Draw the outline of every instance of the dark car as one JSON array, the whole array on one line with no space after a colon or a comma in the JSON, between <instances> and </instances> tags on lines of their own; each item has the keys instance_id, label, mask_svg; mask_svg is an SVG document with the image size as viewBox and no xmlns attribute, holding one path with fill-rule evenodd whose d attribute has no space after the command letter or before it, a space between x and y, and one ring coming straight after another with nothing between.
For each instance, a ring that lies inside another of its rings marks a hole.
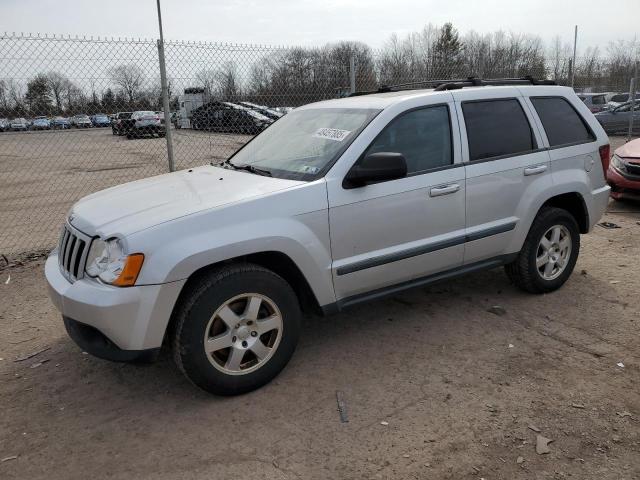
<instances>
[{"instance_id":1,"label":"dark car","mask_svg":"<svg viewBox=\"0 0 640 480\"><path fill-rule=\"evenodd\" d=\"M91 117L91 121L93 126L96 127L107 127L111 125L111 122L108 116L104 114L96 114L92 116Z\"/></svg>"},{"instance_id":2,"label":"dark car","mask_svg":"<svg viewBox=\"0 0 640 480\"><path fill-rule=\"evenodd\" d=\"M130 118L123 120L123 127L126 132L127 139L138 138L146 136L153 136L164 137L166 133L164 122L164 117L158 113L153 111L137 111L132 114Z\"/></svg>"},{"instance_id":3,"label":"dark car","mask_svg":"<svg viewBox=\"0 0 640 480\"><path fill-rule=\"evenodd\" d=\"M57 116L52 120L51 125L53 129L69 129L70 127L70 122L68 118Z\"/></svg>"},{"instance_id":4,"label":"dark car","mask_svg":"<svg viewBox=\"0 0 640 480\"><path fill-rule=\"evenodd\" d=\"M192 125L195 130L208 130L222 132L254 135L260 132L269 125L273 121L267 117L242 106L226 102L211 102L200 107L194 110L192 114Z\"/></svg>"},{"instance_id":5,"label":"dark car","mask_svg":"<svg viewBox=\"0 0 640 480\"><path fill-rule=\"evenodd\" d=\"M640 199L640 139L636 139L616 149L609 165L606 175L607 182L611 187L611 197L617 200L627 198Z\"/></svg>"},{"instance_id":6,"label":"dark car","mask_svg":"<svg viewBox=\"0 0 640 480\"><path fill-rule=\"evenodd\" d=\"M607 101L607 93L583 93L577 95L582 100L592 113L600 112L606 109Z\"/></svg>"},{"instance_id":7,"label":"dark car","mask_svg":"<svg viewBox=\"0 0 640 480\"><path fill-rule=\"evenodd\" d=\"M617 107L611 110L606 110L595 114L595 117L602 126L607 134L610 135L620 133L624 134L628 132L629 121L632 114L631 111L632 102L628 102ZM640 100L636 100L633 115L633 133L640 133Z\"/></svg>"},{"instance_id":8,"label":"dark car","mask_svg":"<svg viewBox=\"0 0 640 480\"><path fill-rule=\"evenodd\" d=\"M31 130L50 130L51 128L51 124L50 120L46 117L36 117L33 121L31 125Z\"/></svg>"},{"instance_id":9,"label":"dark car","mask_svg":"<svg viewBox=\"0 0 640 480\"><path fill-rule=\"evenodd\" d=\"M133 112L118 112L114 117L111 124L112 128L112 134L120 136L126 134L126 128L127 126L124 121L130 119Z\"/></svg>"},{"instance_id":10,"label":"dark car","mask_svg":"<svg viewBox=\"0 0 640 480\"><path fill-rule=\"evenodd\" d=\"M239 104L257 112L275 121L284 116L284 113L278 111L273 109L266 106L260 105L250 102L239 102Z\"/></svg>"}]
</instances>

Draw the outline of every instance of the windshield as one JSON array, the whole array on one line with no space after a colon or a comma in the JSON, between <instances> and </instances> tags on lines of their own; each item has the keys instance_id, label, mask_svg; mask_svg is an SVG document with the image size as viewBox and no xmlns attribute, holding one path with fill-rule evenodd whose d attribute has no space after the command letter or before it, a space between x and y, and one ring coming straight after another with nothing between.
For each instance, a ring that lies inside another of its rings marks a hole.
<instances>
[{"instance_id":1,"label":"windshield","mask_svg":"<svg viewBox=\"0 0 640 480\"><path fill-rule=\"evenodd\" d=\"M628 99L628 94L619 94L612 97L611 96L611 101L618 102L626 102Z\"/></svg>"},{"instance_id":2,"label":"windshield","mask_svg":"<svg viewBox=\"0 0 640 480\"><path fill-rule=\"evenodd\" d=\"M315 109L296 110L278 120L232 156L231 163L236 166L252 165L259 169L266 170L275 177L303 180L311 180L331 166L336 157L341 154L363 128L375 117L379 110L369 109L360 109L321 108Z\"/></svg>"}]
</instances>

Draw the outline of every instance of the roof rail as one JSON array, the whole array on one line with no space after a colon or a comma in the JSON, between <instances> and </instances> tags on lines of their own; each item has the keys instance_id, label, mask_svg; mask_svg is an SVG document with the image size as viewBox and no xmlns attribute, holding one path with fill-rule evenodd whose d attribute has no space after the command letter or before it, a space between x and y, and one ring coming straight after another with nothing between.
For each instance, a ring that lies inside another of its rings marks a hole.
<instances>
[{"instance_id":1,"label":"roof rail","mask_svg":"<svg viewBox=\"0 0 640 480\"><path fill-rule=\"evenodd\" d=\"M518 78L507 78L485 79L472 76L463 79L427 80L391 85L381 85L376 91L370 91L354 92L348 96L357 96L398 91L416 88L432 88L436 91L452 90L475 86L494 86L517 85L557 85L555 81L543 79L535 79L531 76L527 76Z\"/></svg>"}]
</instances>

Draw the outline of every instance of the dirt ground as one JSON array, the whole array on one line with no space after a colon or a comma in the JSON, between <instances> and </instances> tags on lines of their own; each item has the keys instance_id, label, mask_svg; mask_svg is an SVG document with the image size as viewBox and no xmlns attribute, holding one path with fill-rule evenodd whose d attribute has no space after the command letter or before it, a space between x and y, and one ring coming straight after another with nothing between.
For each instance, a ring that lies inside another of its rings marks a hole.
<instances>
[{"instance_id":1,"label":"dirt ground","mask_svg":"<svg viewBox=\"0 0 640 480\"><path fill-rule=\"evenodd\" d=\"M65 334L60 318L46 296L42 259L0 271L0 479L453 479L640 479L640 351L638 294L640 287L640 204L612 203L604 220L618 224L620 229L597 228L583 238L582 251L574 274L560 291L540 296L527 295L510 286L502 269L481 273L378 301L329 318L307 317L300 345L291 363L275 381L256 392L233 398L212 397L196 389L177 372L166 355L153 365L131 365L106 362L82 353ZM536 454L536 430L551 441L549 454ZM342 424L337 408L336 392L341 392L349 422ZM495 304L506 309L502 316L487 311ZM43 349L42 353L20 362L16 359Z\"/></svg>"},{"instance_id":2,"label":"dirt ground","mask_svg":"<svg viewBox=\"0 0 640 480\"><path fill-rule=\"evenodd\" d=\"M80 130L12 132L0 133L0 243L0 254L11 255L54 246L65 214L75 201L91 193L122 183L168 172L166 140L162 138L148 138L128 140L124 137L112 135L111 128L94 128ZM225 159L248 140L250 136L201 132L190 130L173 130L176 168L180 169Z\"/></svg>"}]
</instances>

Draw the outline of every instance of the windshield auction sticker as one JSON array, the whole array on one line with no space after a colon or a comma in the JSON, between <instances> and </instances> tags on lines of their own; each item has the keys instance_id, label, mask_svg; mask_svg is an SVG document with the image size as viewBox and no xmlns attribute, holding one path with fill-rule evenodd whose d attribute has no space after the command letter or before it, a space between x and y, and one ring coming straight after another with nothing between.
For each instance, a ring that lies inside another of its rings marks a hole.
<instances>
[{"instance_id":1,"label":"windshield auction sticker","mask_svg":"<svg viewBox=\"0 0 640 480\"><path fill-rule=\"evenodd\" d=\"M322 138L341 142L352 132L345 130L330 128L320 128L312 135L317 138Z\"/></svg>"}]
</instances>

